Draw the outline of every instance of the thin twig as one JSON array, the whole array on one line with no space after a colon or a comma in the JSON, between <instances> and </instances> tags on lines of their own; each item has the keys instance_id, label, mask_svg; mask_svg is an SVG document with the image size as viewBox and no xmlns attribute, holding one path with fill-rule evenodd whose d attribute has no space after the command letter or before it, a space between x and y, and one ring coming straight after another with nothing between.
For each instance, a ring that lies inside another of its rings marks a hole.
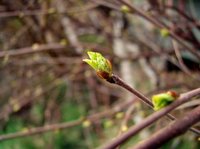
<instances>
[{"instance_id":1,"label":"thin twig","mask_svg":"<svg viewBox=\"0 0 200 149\"><path fill-rule=\"evenodd\" d=\"M135 89L130 86L122 80L122 79L115 75L112 75L112 79L114 80L114 83L124 88L132 93L138 97L140 97L138 98L142 100L141 101L145 103L150 107L151 107L152 109L153 105L149 99L141 93Z\"/></svg>"}]
</instances>

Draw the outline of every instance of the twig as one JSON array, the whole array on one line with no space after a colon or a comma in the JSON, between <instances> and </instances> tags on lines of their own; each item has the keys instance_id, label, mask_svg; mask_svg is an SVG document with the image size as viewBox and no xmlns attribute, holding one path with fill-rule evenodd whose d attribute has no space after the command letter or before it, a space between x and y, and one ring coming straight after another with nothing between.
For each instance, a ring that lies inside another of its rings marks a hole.
<instances>
[{"instance_id":1,"label":"twig","mask_svg":"<svg viewBox=\"0 0 200 149\"><path fill-rule=\"evenodd\" d=\"M169 112L177 107L182 104L186 102L192 98L192 97L197 95L200 94L200 88L193 90L183 94L182 93L179 99L178 99L168 106L162 109L161 110L154 113L148 117L146 118L140 123L132 127L126 132L114 140L112 141L108 144L103 147L103 149L113 149L119 145L123 143L133 136L141 130L152 124L157 120L165 115Z\"/></svg>"},{"instance_id":2,"label":"twig","mask_svg":"<svg viewBox=\"0 0 200 149\"><path fill-rule=\"evenodd\" d=\"M176 137L182 134L187 131L189 127L190 127L199 121L200 121L200 106L199 106L193 110L192 111L187 113L187 115L180 119L175 121L175 122L163 129L162 129L156 133L148 139L145 140L141 143L133 147L132 149L144 149L157 148L171 139Z\"/></svg>"},{"instance_id":3,"label":"twig","mask_svg":"<svg viewBox=\"0 0 200 149\"><path fill-rule=\"evenodd\" d=\"M152 109L153 105L150 100L141 93L135 89L130 86L122 80L122 79L115 75L112 75L112 79L114 80L114 83L124 88L132 93L138 97L139 97L140 100L145 103L150 107L151 107Z\"/></svg>"}]
</instances>

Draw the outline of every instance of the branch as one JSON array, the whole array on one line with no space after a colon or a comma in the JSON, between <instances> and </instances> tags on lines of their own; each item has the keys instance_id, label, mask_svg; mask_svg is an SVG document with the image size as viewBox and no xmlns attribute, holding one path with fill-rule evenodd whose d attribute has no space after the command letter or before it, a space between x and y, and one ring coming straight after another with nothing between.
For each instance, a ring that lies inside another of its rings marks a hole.
<instances>
[{"instance_id":1,"label":"branch","mask_svg":"<svg viewBox=\"0 0 200 149\"><path fill-rule=\"evenodd\" d=\"M140 101L142 101L148 105L148 106L152 108L153 106L153 105L149 99L141 93L135 89L130 86L117 76L116 75L112 75L112 80L113 78L114 83L124 88L132 93L138 97L140 97L138 98L142 100Z\"/></svg>"},{"instance_id":2,"label":"branch","mask_svg":"<svg viewBox=\"0 0 200 149\"><path fill-rule=\"evenodd\" d=\"M173 103L166 107L162 109L161 110L154 113L153 114L146 118L140 123L132 127L126 132L108 144L103 147L103 149L113 149L119 145L123 143L140 131L146 127L152 124L157 120L165 115L180 105L186 102L192 98L192 97L200 94L200 88L193 90L183 94L181 94L180 98L174 101Z\"/></svg>"},{"instance_id":3,"label":"branch","mask_svg":"<svg viewBox=\"0 0 200 149\"><path fill-rule=\"evenodd\" d=\"M148 139L145 140L141 143L133 147L132 149L144 149L157 148L159 147L171 139L176 137L182 134L187 131L189 127L190 127L199 121L200 121L200 106L199 106L193 110L192 111L187 113L187 115L180 119L175 121L175 122L170 125L169 126L162 129Z\"/></svg>"}]
</instances>

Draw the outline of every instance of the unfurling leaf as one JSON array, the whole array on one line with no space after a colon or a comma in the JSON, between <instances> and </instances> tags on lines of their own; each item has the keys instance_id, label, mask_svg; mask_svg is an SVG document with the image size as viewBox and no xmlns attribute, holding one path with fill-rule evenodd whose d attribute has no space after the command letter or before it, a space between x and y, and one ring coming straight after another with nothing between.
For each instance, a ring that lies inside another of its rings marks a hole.
<instances>
[{"instance_id":1,"label":"unfurling leaf","mask_svg":"<svg viewBox=\"0 0 200 149\"><path fill-rule=\"evenodd\" d=\"M176 99L178 98L178 94L177 94L173 91L168 91L167 93L163 93L155 95L152 97L152 100L154 108L155 111L159 110L164 107L165 107L171 103Z\"/></svg>"},{"instance_id":2,"label":"unfurling leaf","mask_svg":"<svg viewBox=\"0 0 200 149\"><path fill-rule=\"evenodd\" d=\"M87 53L90 59L83 59L83 61L90 65L96 72L99 77L107 80L111 77L112 73L112 66L109 60L104 57L99 53L97 52L92 52L91 51L87 52Z\"/></svg>"}]
</instances>

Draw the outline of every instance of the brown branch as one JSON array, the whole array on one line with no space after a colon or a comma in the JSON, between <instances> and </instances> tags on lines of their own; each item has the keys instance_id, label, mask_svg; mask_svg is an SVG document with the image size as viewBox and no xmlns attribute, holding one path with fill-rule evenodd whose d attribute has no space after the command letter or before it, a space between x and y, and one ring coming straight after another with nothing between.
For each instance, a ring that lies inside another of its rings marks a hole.
<instances>
[{"instance_id":1,"label":"brown branch","mask_svg":"<svg viewBox=\"0 0 200 149\"><path fill-rule=\"evenodd\" d=\"M200 88L193 90L183 94L182 93L179 99L178 99L168 106L162 109L161 110L154 113L148 117L146 118L140 123L132 127L125 133L120 136L103 147L103 149L113 149L119 145L123 143L129 139L137 133L148 126L149 126L154 123L154 122L168 113L180 105L186 102L191 98L195 96L200 94Z\"/></svg>"},{"instance_id":2,"label":"brown branch","mask_svg":"<svg viewBox=\"0 0 200 149\"><path fill-rule=\"evenodd\" d=\"M134 15L135 13L147 20L153 24L157 27L161 29L164 28L168 29L169 33L170 36L174 39L181 45L187 49L197 57L200 58L200 53L198 51L187 44L178 36L172 31L164 24L160 22L159 22L155 19L152 17L145 14L144 12L130 4L131 3L124 1L126 0L120 0L121 3L129 7L129 8Z\"/></svg>"},{"instance_id":3,"label":"brown branch","mask_svg":"<svg viewBox=\"0 0 200 149\"><path fill-rule=\"evenodd\" d=\"M156 133L148 139L145 140L141 143L133 147L132 149L144 149L157 148L159 147L171 139L176 137L184 133L193 125L199 121L200 121L200 106L199 106L193 110L192 111L187 113L187 115L180 119L175 121L175 122L168 126L162 129Z\"/></svg>"}]
</instances>

